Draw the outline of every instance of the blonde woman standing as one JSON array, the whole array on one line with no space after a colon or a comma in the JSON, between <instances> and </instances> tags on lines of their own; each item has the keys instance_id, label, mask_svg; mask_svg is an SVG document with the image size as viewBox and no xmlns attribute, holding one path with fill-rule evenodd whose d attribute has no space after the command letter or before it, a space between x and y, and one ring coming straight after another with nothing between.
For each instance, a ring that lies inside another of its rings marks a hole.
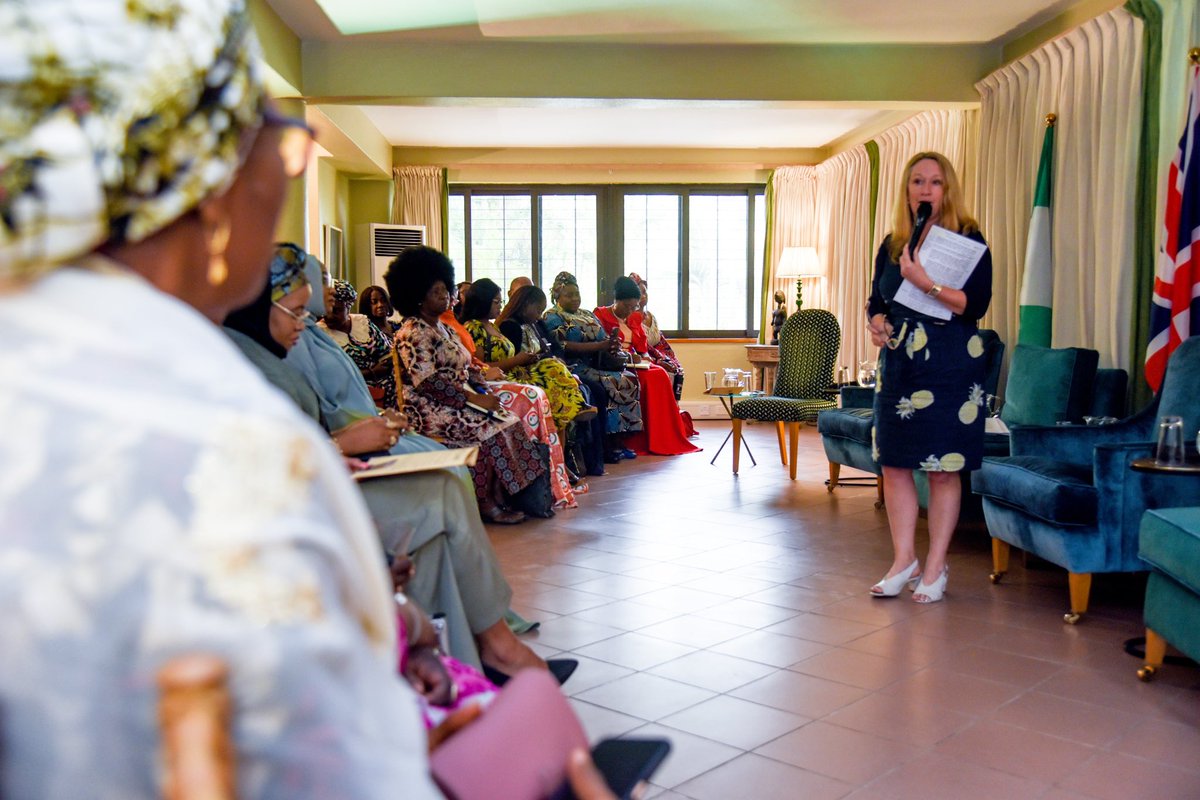
<instances>
[{"instance_id":1,"label":"blonde woman standing","mask_svg":"<svg viewBox=\"0 0 1200 800\"><path fill-rule=\"evenodd\" d=\"M986 250L961 290L940 285L929 276L921 262L921 245L934 225L986 245L975 221L965 212L958 180L951 163L940 153L925 152L916 154L906 165L891 232L879 249L867 312L871 341L882 350L874 406L875 456L882 466L894 560L885 577L870 588L874 597L896 597L906 585L915 586L913 600L923 604L942 600L947 582L946 554L957 522L961 503L960 471L979 469L983 449L985 364L977 324L991 302L991 252ZM930 489L928 520L930 545L923 571L915 551L915 534L918 506L913 470L926 471ZM949 320L923 314L896 301L896 292L905 280L950 312ZM929 220L912 251L909 244L921 203L930 204Z\"/></svg>"}]
</instances>

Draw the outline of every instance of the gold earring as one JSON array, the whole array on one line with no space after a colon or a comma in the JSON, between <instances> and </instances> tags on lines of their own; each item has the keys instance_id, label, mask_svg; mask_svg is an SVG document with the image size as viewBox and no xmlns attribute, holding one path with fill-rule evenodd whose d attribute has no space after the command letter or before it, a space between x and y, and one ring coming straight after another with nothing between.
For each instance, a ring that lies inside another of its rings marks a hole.
<instances>
[{"instance_id":1,"label":"gold earring","mask_svg":"<svg viewBox=\"0 0 1200 800\"><path fill-rule=\"evenodd\" d=\"M210 241L209 252L209 260L207 276L208 283L212 286L220 286L227 280L229 271L225 255L231 235L231 226L227 218L215 229Z\"/></svg>"}]
</instances>

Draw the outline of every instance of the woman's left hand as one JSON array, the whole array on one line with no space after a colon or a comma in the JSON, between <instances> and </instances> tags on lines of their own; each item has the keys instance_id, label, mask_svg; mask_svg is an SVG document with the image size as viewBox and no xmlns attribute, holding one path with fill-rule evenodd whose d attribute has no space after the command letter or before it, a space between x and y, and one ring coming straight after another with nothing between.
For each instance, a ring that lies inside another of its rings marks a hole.
<instances>
[{"instance_id":1,"label":"woman's left hand","mask_svg":"<svg viewBox=\"0 0 1200 800\"><path fill-rule=\"evenodd\" d=\"M426 647L414 647L409 650L407 663L405 669L405 676L416 691L424 697L430 704L443 707L452 704L452 678L434 649Z\"/></svg>"}]
</instances>

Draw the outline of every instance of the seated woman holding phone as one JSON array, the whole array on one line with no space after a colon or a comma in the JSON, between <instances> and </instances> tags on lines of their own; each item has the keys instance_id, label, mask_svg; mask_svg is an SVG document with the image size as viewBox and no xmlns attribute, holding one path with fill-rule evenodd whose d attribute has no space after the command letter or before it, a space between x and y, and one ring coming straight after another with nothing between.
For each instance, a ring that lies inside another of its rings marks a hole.
<instances>
[{"instance_id":1,"label":"seated woman holding phone","mask_svg":"<svg viewBox=\"0 0 1200 800\"><path fill-rule=\"evenodd\" d=\"M636 310L641 298L641 290L631 278L622 275L614 284L614 301L610 306L600 307L595 310L595 316L609 335L615 334L623 351L628 353L640 384L640 397L644 426L644 434L630 438L630 443L637 451L659 455L675 455L700 451L688 441L688 433L675 398L672 378L665 370L649 361L649 348L640 312Z\"/></svg>"},{"instance_id":2,"label":"seated woman holding phone","mask_svg":"<svg viewBox=\"0 0 1200 800\"><path fill-rule=\"evenodd\" d=\"M643 425L638 378L625 368L628 360L615 333L608 335L592 312L580 308L581 300L578 284L573 273L562 271L556 277L550 293L554 306L545 313L543 323L550 336L560 344L563 350L563 358L573 373L585 381L600 384L607 395L608 403L605 425L608 442L607 460L611 462L636 456L632 450L625 450L623 441L626 434L641 430Z\"/></svg>"},{"instance_id":3,"label":"seated woman holding phone","mask_svg":"<svg viewBox=\"0 0 1200 800\"><path fill-rule=\"evenodd\" d=\"M395 307L405 317L395 341L402 374L405 403L403 410L416 431L440 439L450 446L479 446L478 462L471 469L481 514L490 521L506 524L524 521L526 512L543 517L553 516L548 479L548 454L540 443L532 441L514 416L504 413L497 398L487 391L484 376L472 367L471 358L456 337L438 318L450 307L453 266L441 252L428 247L407 248L391 264L384 278Z\"/></svg>"}]
</instances>

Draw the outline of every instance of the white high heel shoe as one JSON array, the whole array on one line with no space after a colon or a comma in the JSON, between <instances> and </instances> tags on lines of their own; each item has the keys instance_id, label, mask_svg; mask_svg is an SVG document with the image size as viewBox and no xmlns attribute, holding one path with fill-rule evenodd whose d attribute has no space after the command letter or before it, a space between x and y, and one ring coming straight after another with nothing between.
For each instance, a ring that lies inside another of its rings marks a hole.
<instances>
[{"instance_id":1,"label":"white high heel shoe","mask_svg":"<svg viewBox=\"0 0 1200 800\"><path fill-rule=\"evenodd\" d=\"M915 559L906 569L889 578L885 577L871 587L870 593L876 597L894 597L900 594L906 585L915 585L920 578L919 571L919 561Z\"/></svg>"},{"instance_id":2,"label":"white high heel shoe","mask_svg":"<svg viewBox=\"0 0 1200 800\"><path fill-rule=\"evenodd\" d=\"M948 567L944 567L939 576L931 585L925 585L923 582L918 584L914 590L914 602L925 604L942 601L944 595L948 577ZM918 595L926 599L918 599Z\"/></svg>"}]
</instances>

